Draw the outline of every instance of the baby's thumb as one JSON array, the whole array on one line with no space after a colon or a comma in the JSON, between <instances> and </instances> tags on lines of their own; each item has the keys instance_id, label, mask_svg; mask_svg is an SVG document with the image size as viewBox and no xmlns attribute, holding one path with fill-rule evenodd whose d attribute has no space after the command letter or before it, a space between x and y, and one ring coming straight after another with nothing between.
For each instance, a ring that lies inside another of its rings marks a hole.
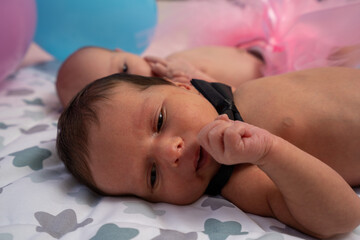
<instances>
[{"instance_id":1,"label":"baby's thumb","mask_svg":"<svg viewBox=\"0 0 360 240\"><path fill-rule=\"evenodd\" d=\"M186 75L180 75L176 76L174 76L170 79L174 82L183 83L189 83L191 79Z\"/></svg>"},{"instance_id":2,"label":"baby's thumb","mask_svg":"<svg viewBox=\"0 0 360 240\"><path fill-rule=\"evenodd\" d=\"M169 76L169 73L167 68L161 64L157 63L154 63L150 62L149 64L153 73L157 76L162 77L167 77L171 78L173 76Z\"/></svg>"},{"instance_id":3,"label":"baby's thumb","mask_svg":"<svg viewBox=\"0 0 360 240\"><path fill-rule=\"evenodd\" d=\"M215 120L223 120L227 121L230 120L227 114L222 114L218 116L217 117Z\"/></svg>"},{"instance_id":4,"label":"baby's thumb","mask_svg":"<svg viewBox=\"0 0 360 240\"><path fill-rule=\"evenodd\" d=\"M207 125L201 129L197 136L197 140L200 145L204 148L205 148L205 150L209 151L208 135L209 129L209 125Z\"/></svg>"},{"instance_id":5,"label":"baby's thumb","mask_svg":"<svg viewBox=\"0 0 360 240\"><path fill-rule=\"evenodd\" d=\"M165 66L167 66L167 62L166 60L159 57L153 56L144 56L144 60L148 62L149 63L156 63L161 64Z\"/></svg>"}]
</instances>

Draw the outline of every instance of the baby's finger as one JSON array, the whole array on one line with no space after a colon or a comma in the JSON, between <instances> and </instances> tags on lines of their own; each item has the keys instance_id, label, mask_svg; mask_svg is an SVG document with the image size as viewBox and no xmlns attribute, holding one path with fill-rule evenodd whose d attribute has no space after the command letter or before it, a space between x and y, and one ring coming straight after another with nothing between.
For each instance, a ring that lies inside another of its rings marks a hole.
<instances>
[{"instance_id":1,"label":"baby's finger","mask_svg":"<svg viewBox=\"0 0 360 240\"><path fill-rule=\"evenodd\" d=\"M176 71L171 73L172 77L172 79L174 82L189 83L191 79L188 75L181 71Z\"/></svg>"},{"instance_id":2,"label":"baby's finger","mask_svg":"<svg viewBox=\"0 0 360 240\"><path fill-rule=\"evenodd\" d=\"M246 131L245 126L241 123L243 122L236 122L238 123L232 125L224 131L224 149L225 153L228 157L235 156L242 152L245 146L244 145L244 141L243 136L244 138L248 137L245 133Z\"/></svg>"},{"instance_id":3,"label":"baby's finger","mask_svg":"<svg viewBox=\"0 0 360 240\"><path fill-rule=\"evenodd\" d=\"M179 83L189 83L191 79L190 79L186 76L173 76L171 79L171 81Z\"/></svg>"},{"instance_id":4,"label":"baby's finger","mask_svg":"<svg viewBox=\"0 0 360 240\"><path fill-rule=\"evenodd\" d=\"M208 150L210 151L216 156L222 156L224 152L224 134L225 130L229 127L229 123L227 122L222 121L221 123L215 126L211 129L209 131L207 135L208 140L207 138L208 144L210 149Z\"/></svg>"},{"instance_id":5,"label":"baby's finger","mask_svg":"<svg viewBox=\"0 0 360 240\"><path fill-rule=\"evenodd\" d=\"M209 149L210 148L208 138L208 132L213 128L219 124L220 124L220 121L214 121L206 125L202 128L198 134L197 138L200 145L201 145L207 149Z\"/></svg>"},{"instance_id":6,"label":"baby's finger","mask_svg":"<svg viewBox=\"0 0 360 240\"><path fill-rule=\"evenodd\" d=\"M167 66L167 61L164 59L159 57L153 56L144 56L144 60L148 62L149 63L159 63L165 66Z\"/></svg>"},{"instance_id":7,"label":"baby's finger","mask_svg":"<svg viewBox=\"0 0 360 240\"><path fill-rule=\"evenodd\" d=\"M164 77L172 78L172 76L170 72L169 72L167 67L161 64L155 63L151 63L148 65L150 65L152 72L156 74L157 76Z\"/></svg>"},{"instance_id":8,"label":"baby's finger","mask_svg":"<svg viewBox=\"0 0 360 240\"><path fill-rule=\"evenodd\" d=\"M231 125L231 122L227 122L222 120L216 120L207 125L199 132L198 136L198 140L201 146L203 146L207 152L208 151L216 160L221 159L221 157L224 151L224 147L223 134L224 130L230 125Z\"/></svg>"},{"instance_id":9,"label":"baby's finger","mask_svg":"<svg viewBox=\"0 0 360 240\"><path fill-rule=\"evenodd\" d=\"M230 120L227 114L222 114L220 115L215 119L218 120L230 121Z\"/></svg>"}]
</instances>

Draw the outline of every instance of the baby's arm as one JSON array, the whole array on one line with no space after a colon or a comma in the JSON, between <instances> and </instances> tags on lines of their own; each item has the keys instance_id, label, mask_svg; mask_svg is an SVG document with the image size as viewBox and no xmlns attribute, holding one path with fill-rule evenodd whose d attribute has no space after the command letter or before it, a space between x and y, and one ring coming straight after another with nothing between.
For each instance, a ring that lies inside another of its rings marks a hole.
<instances>
[{"instance_id":1,"label":"baby's arm","mask_svg":"<svg viewBox=\"0 0 360 240\"><path fill-rule=\"evenodd\" d=\"M262 70L264 63L258 58L244 49L234 48L236 47L211 46L205 46L186 50L174 53L164 59L151 57L145 57L148 62L153 65L152 70L160 76L166 76L170 78L174 75L180 74L182 76L186 76L187 79L196 78L212 82L221 82L230 85L235 88L244 82L257 78L262 77Z\"/></svg>"},{"instance_id":2,"label":"baby's arm","mask_svg":"<svg viewBox=\"0 0 360 240\"><path fill-rule=\"evenodd\" d=\"M350 231L360 223L360 199L338 173L322 162L286 141L264 130L242 122L230 120L222 115L218 119L204 127L198 136L200 144L220 163L230 165L244 163L253 164L263 171L257 171L252 168L253 173L236 171L240 178L245 179L240 174L255 177L242 182L231 181L237 185L226 186L222 193L227 198L241 208L247 211L258 214L264 214L275 217L287 224L307 233L319 237L326 237L336 234ZM252 196L243 195L250 192ZM241 190L248 187L253 189ZM230 191L225 192L227 187ZM267 173L261 175L259 172Z\"/></svg>"}]
</instances>

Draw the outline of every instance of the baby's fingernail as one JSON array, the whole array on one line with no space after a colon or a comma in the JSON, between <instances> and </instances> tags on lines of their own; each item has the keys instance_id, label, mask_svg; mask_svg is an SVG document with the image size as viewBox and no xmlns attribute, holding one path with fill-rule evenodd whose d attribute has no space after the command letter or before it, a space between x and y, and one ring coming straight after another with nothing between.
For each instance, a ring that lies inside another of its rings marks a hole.
<instances>
[{"instance_id":1,"label":"baby's fingernail","mask_svg":"<svg viewBox=\"0 0 360 240\"><path fill-rule=\"evenodd\" d=\"M229 120L228 115L224 114L219 115L216 119L217 120Z\"/></svg>"}]
</instances>

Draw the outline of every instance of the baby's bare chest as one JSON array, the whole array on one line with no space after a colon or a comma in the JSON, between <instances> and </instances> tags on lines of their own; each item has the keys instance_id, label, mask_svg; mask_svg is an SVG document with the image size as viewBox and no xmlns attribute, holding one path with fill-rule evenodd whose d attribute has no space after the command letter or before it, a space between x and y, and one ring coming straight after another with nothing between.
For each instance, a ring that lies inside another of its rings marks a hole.
<instances>
[{"instance_id":1,"label":"baby's bare chest","mask_svg":"<svg viewBox=\"0 0 360 240\"><path fill-rule=\"evenodd\" d=\"M320 158L327 159L344 157L344 152L351 158L360 158L360 112L360 99L359 95L352 91L334 91L323 90L320 86L307 87L306 84L300 85L289 83L274 82L278 84L269 85L251 84L240 89L234 95L236 104L245 122L261 127L276 135L281 137L307 152Z\"/></svg>"}]
</instances>

